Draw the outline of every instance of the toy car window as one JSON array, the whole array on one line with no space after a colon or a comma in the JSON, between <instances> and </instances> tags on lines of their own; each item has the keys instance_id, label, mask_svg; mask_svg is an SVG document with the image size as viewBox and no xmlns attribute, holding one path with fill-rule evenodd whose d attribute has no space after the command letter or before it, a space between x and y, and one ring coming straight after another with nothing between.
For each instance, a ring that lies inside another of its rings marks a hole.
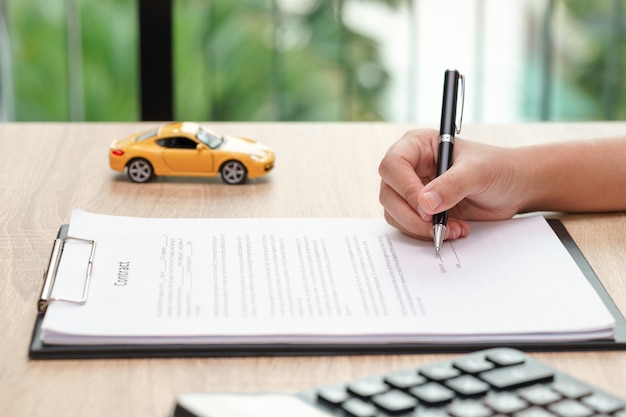
<instances>
[{"instance_id":1,"label":"toy car window","mask_svg":"<svg viewBox=\"0 0 626 417\"><path fill-rule=\"evenodd\" d=\"M158 132L158 128L155 128L140 135L134 140L137 142L139 142L146 139L156 136Z\"/></svg>"},{"instance_id":2,"label":"toy car window","mask_svg":"<svg viewBox=\"0 0 626 417\"><path fill-rule=\"evenodd\" d=\"M169 139L171 141L170 142L168 147L172 148L183 149L196 149L198 143L188 138L182 137L174 137Z\"/></svg>"},{"instance_id":3,"label":"toy car window","mask_svg":"<svg viewBox=\"0 0 626 417\"><path fill-rule=\"evenodd\" d=\"M167 148L180 149L196 149L197 143L189 138L181 137L172 137L168 138L165 138L154 141L159 145Z\"/></svg>"},{"instance_id":4,"label":"toy car window","mask_svg":"<svg viewBox=\"0 0 626 417\"><path fill-rule=\"evenodd\" d=\"M219 136L215 134L204 129L200 128L196 134L196 138L208 146L212 149L215 149L221 146L224 142L224 136Z\"/></svg>"}]
</instances>

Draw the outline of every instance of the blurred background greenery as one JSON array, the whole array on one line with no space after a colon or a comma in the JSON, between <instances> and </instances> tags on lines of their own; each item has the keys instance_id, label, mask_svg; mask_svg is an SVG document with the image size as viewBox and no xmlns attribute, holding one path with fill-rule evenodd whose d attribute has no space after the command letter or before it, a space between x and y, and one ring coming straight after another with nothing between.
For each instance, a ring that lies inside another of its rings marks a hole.
<instances>
[{"instance_id":1,"label":"blurred background greenery","mask_svg":"<svg viewBox=\"0 0 626 417\"><path fill-rule=\"evenodd\" d=\"M401 71L415 73L438 58L421 56L414 43L397 37L421 36L418 28L410 28L428 0L173 0L174 119L181 120L278 120L333 121L378 120L418 122L431 119L410 108L416 97L424 95L413 80L398 82ZM23 121L133 121L141 119L138 26L138 0L0 0L0 93L1 119ZM493 123L536 120L609 120L626 119L625 30L626 0L516 0L520 10L529 11L517 17L524 41L520 82L505 86L488 82L482 71L500 65L497 50L486 58L477 46L469 73L482 83L474 85L474 95L481 100L470 114L470 121ZM483 18L496 8L489 0L447 0L449 10L471 4L472 16L460 16L471 22L458 37L497 37L502 34L485 34ZM510 89L515 114L503 117L488 112L489 96L506 88ZM377 12L400 24L387 26L379 36L374 30ZM384 53L403 41L410 46L395 60ZM440 88L440 78L425 82ZM155 72L167 62L153 62ZM444 15L425 18L444 19Z\"/></svg>"}]
</instances>

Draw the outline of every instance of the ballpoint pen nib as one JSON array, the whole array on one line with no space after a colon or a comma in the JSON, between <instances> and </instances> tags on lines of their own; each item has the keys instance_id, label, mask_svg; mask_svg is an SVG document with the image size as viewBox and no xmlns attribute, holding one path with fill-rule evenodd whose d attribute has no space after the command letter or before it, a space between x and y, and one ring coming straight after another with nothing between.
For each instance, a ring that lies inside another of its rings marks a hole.
<instances>
[{"instance_id":1,"label":"ballpoint pen nib","mask_svg":"<svg viewBox=\"0 0 626 417\"><path fill-rule=\"evenodd\" d=\"M446 226L441 224L437 224L433 226L433 228L434 246L436 255L439 255L440 250L443 244L444 237Z\"/></svg>"}]
</instances>

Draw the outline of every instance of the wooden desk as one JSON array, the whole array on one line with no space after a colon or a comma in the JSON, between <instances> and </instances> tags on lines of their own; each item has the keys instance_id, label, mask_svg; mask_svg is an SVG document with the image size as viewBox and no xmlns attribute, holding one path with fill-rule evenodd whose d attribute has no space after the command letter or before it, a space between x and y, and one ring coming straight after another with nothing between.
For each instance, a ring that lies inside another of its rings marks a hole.
<instances>
[{"instance_id":1,"label":"wooden desk","mask_svg":"<svg viewBox=\"0 0 626 417\"><path fill-rule=\"evenodd\" d=\"M382 210L378 202L378 163L388 147L412 126L393 124L212 123L219 131L256 138L273 148L277 155L276 169L266 178L241 186L227 186L219 180L185 180L165 178L143 185L134 184L108 167L108 147L112 140L155 124L9 124L0 124L0 183L1 227L0 330L0 414L10 416L165 416L171 411L178 393L197 391L296 391L331 382L426 363L444 355L419 355L303 357L28 361L27 352L46 261L59 225L68 222L71 209L77 206L89 211L121 215L169 217L357 216L382 217ZM626 213L563 216L563 221L622 311L626 310ZM626 134L626 123L592 123L584 124L540 124L513 126L465 126L462 137L509 146L539 142ZM577 353L532 353L536 357L612 392L626 396L626 352L581 352Z\"/></svg>"}]
</instances>

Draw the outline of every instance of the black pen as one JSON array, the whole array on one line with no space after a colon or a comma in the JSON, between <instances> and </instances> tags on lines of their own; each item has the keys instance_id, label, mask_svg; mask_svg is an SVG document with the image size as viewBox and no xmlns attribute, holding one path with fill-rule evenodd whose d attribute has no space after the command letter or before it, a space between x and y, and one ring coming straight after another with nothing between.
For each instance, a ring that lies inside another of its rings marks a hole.
<instances>
[{"instance_id":1,"label":"black pen","mask_svg":"<svg viewBox=\"0 0 626 417\"><path fill-rule=\"evenodd\" d=\"M463 85L464 90L464 77L456 70L446 70L444 80L442 107L438 152L437 167L436 175L439 176L446 172L452 164L453 149L455 134L460 132L463 110L461 107L461 120L457 126L456 121L457 99L459 80ZM433 233L435 252L438 255L443 244L448 215L447 210L433 215ZM463 93L463 102L464 100L464 92Z\"/></svg>"}]
</instances>

